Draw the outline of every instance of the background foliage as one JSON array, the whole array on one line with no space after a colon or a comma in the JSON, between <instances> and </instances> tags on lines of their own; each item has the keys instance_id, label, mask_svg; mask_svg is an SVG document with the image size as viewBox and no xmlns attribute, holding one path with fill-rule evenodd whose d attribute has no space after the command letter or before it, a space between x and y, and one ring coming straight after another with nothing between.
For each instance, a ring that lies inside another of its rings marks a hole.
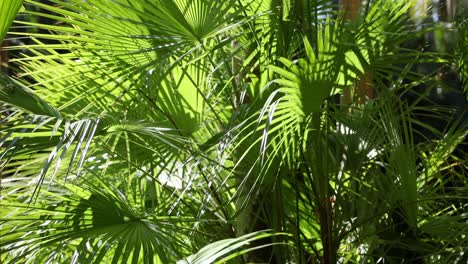
<instances>
[{"instance_id":1,"label":"background foliage","mask_svg":"<svg viewBox=\"0 0 468 264\"><path fill-rule=\"evenodd\" d=\"M16 57L8 64L10 75L0 74L0 147L1 180L0 235L1 263L376 263L466 263L468 242L466 156L467 113L466 100L467 21L460 4L458 15L449 20L432 9L434 23L423 6L407 1L371 1L363 3L355 20L347 20L348 14L333 1L267 0L212 1L208 0L86 0L66 0L41 1L27 0L23 11L9 33L9 52ZM1 10L12 18L18 8Z\"/></svg>"}]
</instances>

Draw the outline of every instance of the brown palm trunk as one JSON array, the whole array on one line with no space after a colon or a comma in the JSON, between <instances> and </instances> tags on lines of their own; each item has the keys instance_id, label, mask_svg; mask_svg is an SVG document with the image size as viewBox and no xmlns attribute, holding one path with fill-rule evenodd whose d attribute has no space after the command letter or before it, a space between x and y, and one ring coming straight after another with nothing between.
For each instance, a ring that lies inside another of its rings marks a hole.
<instances>
[{"instance_id":1,"label":"brown palm trunk","mask_svg":"<svg viewBox=\"0 0 468 264\"><path fill-rule=\"evenodd\" d=\"M334 219L332 205L328 198L322 198L319 210L320 224L321 228L320 232L323 247L323 251L322 264L336 264L337 260L338 240L334 233Z\"/></svg>"},{"instance_id":2,"label":"brown palm trunk","mask_svg":"<svg viewBox=\"0 0 468 264\"><path fill-rule=\"evenodd\" d=\"M7 46L7 41L3 41L3 42L0 47L0 71L6 72L7 68L8 60L8 53L5 49Z\"/></svg>"}]
</instances>

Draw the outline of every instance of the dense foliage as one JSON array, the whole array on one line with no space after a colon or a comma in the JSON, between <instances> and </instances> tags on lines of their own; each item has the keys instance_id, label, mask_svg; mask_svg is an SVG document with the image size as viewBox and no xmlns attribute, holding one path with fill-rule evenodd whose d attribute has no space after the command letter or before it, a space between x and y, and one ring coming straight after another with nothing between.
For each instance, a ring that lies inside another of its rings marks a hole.
<instances>
[{"instance_id":1,"label":"dense foliage","mask_svg":"<svg viewBox=\"0 0 468 264\"><path fill-rule=\"evenodd\" d=\"M467 132L466 91L468 42L467 21L461 15L450 25L412 18L421 12L411 1L367 1L354 21L347 20L332 1L319 0L53 0L47 5L40 1L26 0L21 15L9 32L9 39L21 43L7 48L17 57L8 64L12 75L0 74L0 164L1 168L0 263L388 263L466 263L468 258L467 167L465 140ZM9 20L20 6L9 9L0 19Z\"/></svg>"}]
</instances>

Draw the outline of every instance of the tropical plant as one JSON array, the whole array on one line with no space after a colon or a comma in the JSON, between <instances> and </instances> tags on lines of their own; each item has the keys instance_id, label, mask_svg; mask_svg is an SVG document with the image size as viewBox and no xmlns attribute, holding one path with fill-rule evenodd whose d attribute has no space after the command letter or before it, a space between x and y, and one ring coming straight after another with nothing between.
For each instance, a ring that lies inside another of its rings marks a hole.
<instances>
[{"instance_id":1,"label":"tropical plant","mask_svg":"<svg viewBox=\"0 0 468 264\"><path fill-rule=\"evenodd\" d=\"M9 1L5 0L1 0L3 1L0 1L0 23L1 27L0 28L0 40L3 40L16 15L19 11L22 6L22 4L23 0L13 0Z\"/></svg>"},{"instance_id":2,"label":"tropical plant","mask_svg":"<svg viewBox=\"0 0 468 264\"><path fill-rule=\"evenodd\" d=\"M431 26L423 30L410 16L412 4L395 1L368 1L356 21L345 20L331 1L259 0L214 1L208 0L54 0L52 5L33 0L26 0L23 16L52 18L57 23L43 24L33 20L16 21L16 25L40 28L40 32L10 31L10 37L30 38L30 45L8 47L11 52L20 51L23 55L9 63L16 75L0 77L0 100L3 104L0 125L1 206L0 211L0 262L5 263L362 263L463 263L468 257L466 253L468 243L466 153L454 151L465 140L467 132L462 110L448 106L435 109L422 106L434 89L447 86L434 72L422 75L417 69L422 65L454 65L463 70L467 41L460 41L455 53L425 52L407 45L433 31ZM360 90L363 80L371 82L377 96L365 99ZM425 123L425 119L452 121L439 128ZM339 102L342 95L349 96L349 103ZM459 34L465 36L463 23L459 23Z\"/></svg>"}]
</instances>

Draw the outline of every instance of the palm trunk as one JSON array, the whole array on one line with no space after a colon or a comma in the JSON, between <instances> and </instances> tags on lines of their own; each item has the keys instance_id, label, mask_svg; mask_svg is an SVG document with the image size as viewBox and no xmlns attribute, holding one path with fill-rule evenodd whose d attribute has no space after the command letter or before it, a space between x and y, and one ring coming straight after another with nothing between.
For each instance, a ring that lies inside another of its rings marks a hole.
<instances>
[{"instance_id":1,"label":"palm trunk","mask_svg":"<svg viewBox=\"0 0 468 264\"><path fill-rule=\"evenodd\" d=\"M7 46L7 41L3 41L3 42L0 47L0 71L6 72L7 68L8 60L8 53L5 49Z\"/></svg>"},{"instance_id":2,"label":"palm trunk","mask_svg":"<svg viewBox=\"0 0 468 264\"><path fill-rule=\"evenodd\" d=\"M337 259L337 250L335 238L333 234L333 218L331 205L328 199L322 199L320 211L321 238L323 247L323 264L335 264Z\"/></svg>"}]
</instances>

